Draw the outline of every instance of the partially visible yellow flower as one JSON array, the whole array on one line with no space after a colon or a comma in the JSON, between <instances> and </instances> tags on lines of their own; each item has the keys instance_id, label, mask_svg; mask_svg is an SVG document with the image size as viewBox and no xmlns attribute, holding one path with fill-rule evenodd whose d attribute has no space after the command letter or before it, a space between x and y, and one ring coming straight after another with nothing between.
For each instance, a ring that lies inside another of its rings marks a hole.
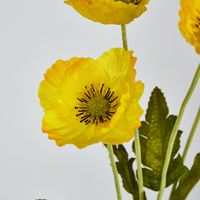
<instances>
[{"instance_id":1,"label":"partially visible yellow flower","mask_svg":"<svg viewBox=\"0 0 200 200\"><path fill-rule=\"evenodd\" d=\"M83 16L91 20L105 24L127 24L134 20L135 18L139 17L142 13L146 11L146 4L150 1L148 0L65 0L65 4L66 3L70 5L78 12Z\"/></svg>"},{"instance_id":2,"label":"partially visible yellow flower","mask_svg":"<svg viewBox=\"0 0 200 200\"><path fill-rule=\"evenodd\" d=\"M181 0L181 8L179 14L180 16L179 27L182 34L185 38L187 42L188 42L195 47L197 53L200 54L200 0Z\"/></svg>"},{"instance_id":3,"label":"partially visible yellow flower","mask_svg":"<svg viewBox=\"0 0 200 200\"><path fill-rule=\"evenodd\" d=\"M42 124L42 131L49 134L49 139L55 140L58 146L62 146L66 144L73 144L80 148L102 141L107 144L120 144L128 141L134 136L134 132L140 125L140 117L143 111L138 102L143 92L143 83L139 81L135 83L135 72L134 65L137 59L132 56L132 51L127 51L121 48L117 48L103 54L102 56L95 60L91 58L73 58L67 61L59 60L51 67L46 71L45 78L41 83L39 89L39 96L41 105L45 113Z\"/></svg>"}]
</instances>

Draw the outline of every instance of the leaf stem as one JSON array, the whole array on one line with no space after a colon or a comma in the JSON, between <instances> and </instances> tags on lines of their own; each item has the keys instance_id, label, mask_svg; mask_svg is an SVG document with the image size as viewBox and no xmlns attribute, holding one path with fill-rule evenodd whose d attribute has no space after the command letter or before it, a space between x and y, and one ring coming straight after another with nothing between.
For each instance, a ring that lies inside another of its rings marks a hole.
<instances>
[{"instance_id":1,"label":"leaf stem","mask_svg":"<svg viewBox=\"0 0 200 200\"><path fill-rule=\"evenodd\" d=\"M137 165L138 175L138 179L139 195L139 200L143 200L144 198L143 180L142 166L141 157L141 153L140 140L138 130L137 130L135 134L135 147L136 159Z\"/></svg>"},{"instance_id":2,"label":"leaf stem","mask_svg":"<svg viewBox=\"0 0 200 200\"><path fill-rule=\"evenodd\" d=\"M124 49L128 50L128 46L127 37L126 29L126 25L121 25L122 39Z\"/></svg>"},{"instance_id":3,"label":"leaf stem","mask_svg":"<svg viewBox=\"0 0 200 200\"><path fill-rule=\"evenodd\" d=\"M188 151L193 139L194 135L199 123L200 117L200 106L197 113L193 124L188 138L187 141L183 154L182 159L183 157L183 162L185 161ZM170 197L171 199L172 195L176 188L178 181L176 181L173 186L171 192Z\"/></svg>"},{"instance_id":4,"label":"leaf stem","mask_svg":"<svg viewBox=\"0 0 200 200\"><path fill-rule=\"evenodd\" d=\"M177 135L178 129L184 113L186 107L188 102L189 101L192 94L198 82L200 75L200 63L199 65L194 76L193 80L185 97L183 101L180 109L174 126L170 137L166 154L165 161L163 167L161 178L161 182L160 189L157 199L157 200L161 200L164 192L164 190L166 186L166 178L169 165L171 158L171 156L175 140Z\"/></svg>"},{"instance_id":5,"label":"leaf stem","mask_svg":"<svg viewBox=\"0 0 200 200\"><path fill-rule=\"evenodd\" d=\"M108 144L107 147L109 154L109 156L111 164L114 177L115 184L117 195L118 200L122 200L122 198L121 194L119 181L118 177L118 173L114 157L113 148L113 146Z\"/></svg>"}]
</instances>

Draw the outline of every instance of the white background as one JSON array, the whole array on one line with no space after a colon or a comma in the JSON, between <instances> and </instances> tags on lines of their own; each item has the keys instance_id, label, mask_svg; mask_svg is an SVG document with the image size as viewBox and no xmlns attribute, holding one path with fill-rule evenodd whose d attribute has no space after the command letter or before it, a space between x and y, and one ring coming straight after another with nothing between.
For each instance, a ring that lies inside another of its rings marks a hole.
<instances>
[{"instance_id":1,"label":"white background","mask_svg":"<svg viewBox=\"0 0 200 200\"><path fill-rule=\"evenodd\" d=\"M107 26L92 22L80 16L70 7L64 4L62 0L19 0L15 1L1 0L0 6L0 129L0 200L33 200L37 199L60 200L116 200L112 172L110 167L106 150L101 144L94 145L84 149L80 150L71 145L65 146L61 148L57 147L53 141L48 140L46 135L41 132L41 120L44 113L39 105L39 100L37 95L39 83L43 78L43 73L58 59L68 59L73 56L97 57L112 47L121 47L121 35L119 26ZM137 79L141 79L146 84L144 96L141 101L142 106L146 108L150 92L155 86L159 86L165 93L170 109L170 113L177 114L183 98L188 88L196 68L200 59L189 44L188 45L180 34L177 25L178 19L179 1L169 0L162 0L156 1L152 0L148 7L148 12L127 27L128 31L129 48L133 49L138 59L136 66L137 70ZM180 128L184 131L181 144L185 144L190 128L200 102L200 83L197 88L186 111ZM190 167L195 154L200 151L200 130L199 127L187 159L187 163ZM200 192L200 183L195 188L188 199L195 200L199 198ZM157 194L147 191L150 200L154 200ZM123 200L131 200L131 196L123 191Z\"/></svg>"}]
</instances>

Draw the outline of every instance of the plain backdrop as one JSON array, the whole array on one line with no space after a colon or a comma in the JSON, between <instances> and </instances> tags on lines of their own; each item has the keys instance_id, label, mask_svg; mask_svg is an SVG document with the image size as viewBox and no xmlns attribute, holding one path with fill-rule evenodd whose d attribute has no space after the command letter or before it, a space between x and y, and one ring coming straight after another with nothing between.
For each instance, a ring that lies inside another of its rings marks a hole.
<instances>
[{"instance_id":1,"label":"plain backdrop","mask_svg":"<svg viewBox=\"0 0 200 200\"><path fill-rule=\"evenodd\" d=\"M47 135L41 132L41 121L43 114L37 94L39 84L43 77L44 72L58 59L68 59L73 56L86 57L90 56L96 58L106 51L113 47L122 47L120 26L108 26L92 22L82 17L70 7L64 4L62 0L20 0L16 1L0 0L0 200L33 200L37 199L60 200L116 200L114 183L106 149L100 143L80 150L71 145L57 147L53 141L48 140ZM148 6L148 11L132 23L127 26L129 47L134 50L134 55L138 57L136 65L137 77L145 83L145 92L141 100L142 106L146 109L149 96L155 86L161 87L165 94L171 114L177 114L181 103L186 93L200 58L180 34L177 26L178 20L179 1L169 0L151 0ZM184 132L182 136L182 145L184 145L200 102L200 83L197 88L186 110L181 126ZM194 157L200 150L200 129L199 126L187 158L186 165L191 166ZM199 199L200 193L200 184L193 190L188 199L193 200ZM146 190L148 196L150 200L156 199L156 193ZM131 196L123 190L123 200L132 200ZM163 199L167 200L168 189Z\"/></svg>"}]
</instances>

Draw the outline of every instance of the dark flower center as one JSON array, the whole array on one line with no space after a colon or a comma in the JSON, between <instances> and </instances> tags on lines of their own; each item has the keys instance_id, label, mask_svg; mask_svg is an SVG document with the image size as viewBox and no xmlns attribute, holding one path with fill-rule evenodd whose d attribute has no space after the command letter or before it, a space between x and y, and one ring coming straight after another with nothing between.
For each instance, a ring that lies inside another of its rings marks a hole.
<instances>
[{"instance_id":1,"label":"dark flower center","mask_svg":"<svg viewBox=\"0 0 200 200\"><path fill-rule=\"evenodd\" d=\"M195 30L195 31L199 32L200 30L200 10L197 9L194 16L192 21L192 25Z\"/></svg>"},{"instance_id":2,"label":"dark flower center","mask_svg":"<svg viewBox=\"0 0 200 200\"><path fill-rule=\"evenodd\" d=\"M136 4L134 5L138 5L142 0L114 0L117 1L121 1L128 4L131 3Z\"/></svg>"},{"instance_id":3,"label":"dark flower center","mask_svg":"<svg viewBox=\"0 0 200 200\"><path fill-rule=\"evenodd\" d=\"M200 32L200 16L197 16L196 19L195 26Z\"/></svg>"},{"instance_id":4,"label":"dark flower center","mask_svg":"<svg viewBox=\"0 0 200 200\"><path fill-rule=\"evenodd\" d=\"M80 118L80 122L82 123L82 122L86 124L93 124L97 125L100 123L104 123L111 119L113 115L116 111L118 104L118 96L116 96L114 92L110 90L111 89L107 87L103 84L100 85L95 87L92 83L89 87L85 85L85 91L82 93L80 98L77 98L78 102L77 101L77 106L74 108L78 111L77 112L76 116Z\"/></svg>"}]
</instances>

